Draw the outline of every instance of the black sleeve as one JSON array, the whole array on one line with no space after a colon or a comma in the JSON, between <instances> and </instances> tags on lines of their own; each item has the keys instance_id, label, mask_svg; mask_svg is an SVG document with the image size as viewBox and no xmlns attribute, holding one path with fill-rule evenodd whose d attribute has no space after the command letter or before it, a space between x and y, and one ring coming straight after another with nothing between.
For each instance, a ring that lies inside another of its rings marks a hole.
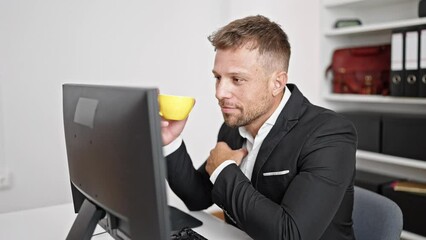
<instances>
[{"instance_id":1,"label":"black sleeve","mask_svg":"<svg viewBox=\"0 0 426 240\"><path fill-rule=\"evenodd\" d=\"M189 210L193 210L193 211L206 209L212 205L211 192L213 186L209 179L209 175L205 170L205 162L197 171L193 165L190 157L187 152L185 144L184 143L174 152L166 157L167 163L167 176L169 184L174 193L185 203Z\"/></svg>"}]
</instances>

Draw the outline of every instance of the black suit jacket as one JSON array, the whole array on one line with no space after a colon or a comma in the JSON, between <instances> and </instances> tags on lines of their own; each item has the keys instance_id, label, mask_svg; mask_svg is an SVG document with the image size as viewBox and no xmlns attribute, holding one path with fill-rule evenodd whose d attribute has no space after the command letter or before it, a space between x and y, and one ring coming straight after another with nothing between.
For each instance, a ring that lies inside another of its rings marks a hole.
<instances>
[{"instance_id":1,"label":"black suit jacket","mask_svg":"<svg viewBox=\"0 0 426 240\"><path fill-rule=\"evenodd\" d=\"M352 227L353 192L353 181L355 170L356 132L352 123L334 112L311 104L294 85L288 83L287 88L292 94L273 127L262 144L256 160L251 180L244 175L237 165L231 164L220 173L214 185L209 180L204 163L197 171L193 166L184 144L176 151L167 157L168 167L168 180L172 189L185 203L190 210L202 210L215 203L224 210L228 221L243 230L254 239L329 239L333 240L344 239L354 239ZM222 125L217 141L224 141L233 149L241 148L244 140L239 134L238 129ZM278 176L269 173L282 172ZM282 174L287 169L288 174Z\"/></svg>"}]
</instances>

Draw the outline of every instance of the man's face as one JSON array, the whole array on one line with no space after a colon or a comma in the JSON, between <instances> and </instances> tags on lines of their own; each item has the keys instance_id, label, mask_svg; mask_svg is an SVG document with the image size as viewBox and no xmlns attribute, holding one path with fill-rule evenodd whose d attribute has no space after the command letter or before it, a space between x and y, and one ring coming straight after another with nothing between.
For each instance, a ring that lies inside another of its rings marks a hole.
<instances>
[{"instance_id":1,"label":"man's face","mask_svg":"<svg viewBox=\"0 0 426 240\"><path fill-rule=\"evenodd\" d=\"M272 90L273 85L271 79L271 74L266 74L261 61L259 61L259 55L257 49L251 50L244 46L236 49L217 50L214 65L213 73L216 79L216 98L218 99L225 122L229 126L233 127L246 126L251 124L255 124L259 126L272 114L273 99Z\"/></svg>"}]
</instances>

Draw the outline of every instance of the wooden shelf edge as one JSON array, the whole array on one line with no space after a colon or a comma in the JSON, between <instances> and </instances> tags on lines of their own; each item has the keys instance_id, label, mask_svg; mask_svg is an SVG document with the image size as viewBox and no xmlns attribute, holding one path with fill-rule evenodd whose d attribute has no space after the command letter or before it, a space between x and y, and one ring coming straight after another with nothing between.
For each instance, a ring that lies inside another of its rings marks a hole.
<instances>
[{"instance_id":1,"label":"wooden shelf edge","mask_svg":"<svg viewBox=\"0 0 426 240\"><path fill-rule=\"evenodd\" d=\"M425 17L423 18L419 18L402 20L391 22L380 23L363 25L359 26L348 27L336 29L332 29L326 32L325 35L326 37L341 36L364 33L384 31L388 30L389 31L393 29L419 25L426 24L426 19Z\"/></svg>"},{"instance_id":2,"label":"wooden shelf edge","mask_svg":"<svg viewBox=\"0 0 426 240\"><path fill-rule=\"evenodd\" d=\"M387 163L402 166L415 168L420 169L425 169L426 171L426 161L412 159L394 156L379 153L371 152L363 150L357 150L356 155L357 158L365 159L373 161Z\"/></svg>"},{"instance_id":3,"label":"wooden shelf edge","mask_svg":"<svg viewBox=\"0 0 426 240\"><path fill-rule=\"evenodd\" d=\"M330 94L332 93L324 95L324 99L329 101L346 102L353 102L376 103L384 103L401 104L426 105L426 98L421 98L399 97L386 96L376 95L370 95L348 94Z\"/></svg>"}]
</instances>

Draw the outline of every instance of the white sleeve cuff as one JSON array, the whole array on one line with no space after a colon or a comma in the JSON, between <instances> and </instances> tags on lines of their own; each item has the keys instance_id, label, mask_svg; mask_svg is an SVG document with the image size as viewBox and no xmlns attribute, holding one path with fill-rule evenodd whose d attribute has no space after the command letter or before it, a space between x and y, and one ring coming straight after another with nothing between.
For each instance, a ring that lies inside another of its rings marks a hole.
<instances>
[{"instance_id":1,"label":"white sleeve cuff","mask_svg":"<svg viewBox=\"0 0 426 240\"><path fill-rule=\"evenodd\" d=\"M233 160L227 160L223 162L213 171L213 172L210 177L210 181L214 184L218 176L224 168L231 164L235 164L237 163Z\"/></svg>"},{"instance_id":2,"label":"white sleeve cuff","mask_svg":"<svg viewBox=\"0 0 426 240\"><path fill-rule=\"evenodd\" d=\"M163 146L163 153L164 157L166 157L177 150L181 145L183 141L182 137L180 136L173 141L167 145Z\"/></svg>"}]
</instances>

